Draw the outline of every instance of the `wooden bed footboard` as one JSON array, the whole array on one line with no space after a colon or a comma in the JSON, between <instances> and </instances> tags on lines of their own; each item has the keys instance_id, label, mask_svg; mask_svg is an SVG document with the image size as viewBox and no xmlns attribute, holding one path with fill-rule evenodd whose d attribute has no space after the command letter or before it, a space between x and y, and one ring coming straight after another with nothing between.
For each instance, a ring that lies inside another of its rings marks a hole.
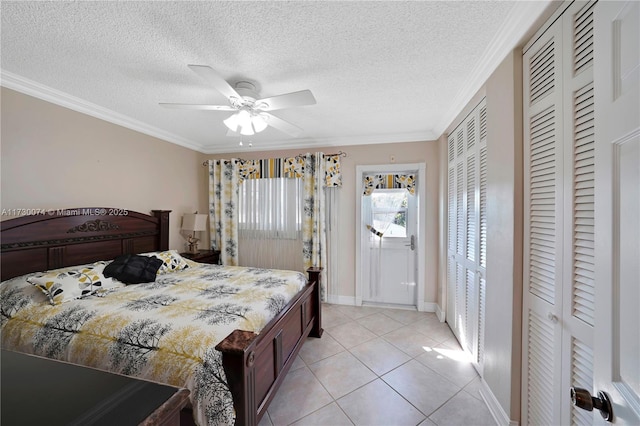
<instances>
[{"instance_id":1,"label":"wooden bed footboard","mask_svg":"<svg viewBox=\"0 0 640 426\"><path fill-rule=\"evenodd\" d=\"M236 414L236 425L257 425L286 375L307 337L321 337L323 330L321 326L320 268L311 268L307 271L309 275L309 283L304 290L281 311L264 329L262 333L258 335L252 332L236 330L218 344L215 348L222 352L223 365L233 397Z\"/></svg>"}]
</instances>

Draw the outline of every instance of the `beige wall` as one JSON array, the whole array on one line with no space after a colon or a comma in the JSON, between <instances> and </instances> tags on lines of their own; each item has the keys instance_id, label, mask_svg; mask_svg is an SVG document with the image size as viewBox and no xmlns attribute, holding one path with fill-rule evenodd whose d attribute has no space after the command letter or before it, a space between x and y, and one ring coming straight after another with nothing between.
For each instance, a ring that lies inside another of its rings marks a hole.
<instances>
[{"instance_id":1,"label":"beige wall","mask_svg":"<svg viewBox=\"0 0 640 426\"><path fill-rule=\"evenodd\" d=\"M522 106L522 52L516 49L503 61L486 83L488 144L487 155L488 170L487 175L487 280L485 356L484 378L505 411L514 420L520 420L522 283Z\"/></svg>"},{"instance_id":2,"label":"beige wall","mask_svg":"<svg viewBox=\"0 0 640 426\"><path fill-rule=\"evenodd\" d=\"M520 421L521 369L522 265L522 66L522 52L516 49L505 58L465 109L447 130L451 131L485 96L487 108L487 251L484 362L483 379L510 420ZM443 242L442 247L442 259L446 259L446 246ZM441 145L446 148L446 139L441 138ZM443 185L443 198L447 194ZM447 222L443 220L442 225L446 228ZM441 278L446 282L446 275Z\"/></svg>"},{"instance_id":3,"label":"beige wall","mask_svg":"<svg viewBox=\"0 0 640 426\"><path fill-rule=\"evenodd\" d=\"M200 179L199 153L26 95L2 87L1 96L1 189L0 206L4 209L38 208L117 207L149 214L152 209L172 209L170 220L170 248L184 250L184 240L179 231L181 214L198 210L198 195L206 190ZM11 216L2 216L3 221Z\"/></svg>"},{"instance_id":4,"label":"beige wall","mask_svg":"<svg viewBox=\"0 0 640 426\"><path fill-rule=\"evenodd\" d=\"M391 155L395 156L395 164L425 162L426 164L426 240L426 252L423 258L425 265L424 302L429 303L437 303L438 266L439 180L439 148L438 141L422 142L366 145L315 148L311 151L321 151L327 153L335 153L341 150L347 153L347 157L341 159L343 186L340 190L339 203L340 207L338 228L339 242L338 265L339 295L348 299L355 297L356 206L359 199L356 195L356 165L389 164ZM250 150L220 155L202 155L202 161L211 158L234 158L238 157L248 159L271 158L293 156L310 150L293 150L261 152ZM200 176L203 182L207 182L208 176L204 166ZM200 203L206 203L206 199L202 198Z\"/></svg>"}]
</instances>

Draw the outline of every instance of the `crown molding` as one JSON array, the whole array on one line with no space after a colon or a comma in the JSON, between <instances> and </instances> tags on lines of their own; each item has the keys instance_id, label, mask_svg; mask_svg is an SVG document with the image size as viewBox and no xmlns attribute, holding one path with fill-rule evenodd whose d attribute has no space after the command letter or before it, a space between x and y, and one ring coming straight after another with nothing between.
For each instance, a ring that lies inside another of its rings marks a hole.
<instances>
[{"instance_id":1,"label":"crown molding","mask_svg":"<svg viewBox=\"0 0 640 426\"><path fill-rule=\"evenodd\" d=\"M203 152L206 154L218 154L233 153L248 149L260 151L315 148L320 147L335 147L392 143L403 143L432 141L437 139L433 131L427 132L378 135L367 135L351 136L335 138L313 138L289 140L267 141L254 141L252 147L243 146L245 147L230 146L226 144L223 146L207 146Z\"/></svg>"},{"instance_id":2,"label":"crown molding","mask_svg":"<svg viewBox=\"0 0 640 426\"><path fill-rule=\"evenodd\" d=\"M479 91L506 56L521 43L522 38L530 31L531 27L546 10L553 0L544 0L542 1L529 1L515 2L514 6L500 28L494 36L481 60L477 63L470 76L460 88L453 101L451 106L440 122L436 125L434 130L438 137L444 133L448 127L464 109L475 94Z\"/></svg>"},{"instance_id":3,"label":"crown molding","mask_svg":"<svg viewBox=\"0 0 640 426\"><path fill-rule=\"evenodd\" d=\"M4 70L0 70L0 85L5 87L87 115L148 135L166 141L200 152L205 153L203 146L192 141L134 119L127 116L76 97Z\"/></svg>"}]
</instances>

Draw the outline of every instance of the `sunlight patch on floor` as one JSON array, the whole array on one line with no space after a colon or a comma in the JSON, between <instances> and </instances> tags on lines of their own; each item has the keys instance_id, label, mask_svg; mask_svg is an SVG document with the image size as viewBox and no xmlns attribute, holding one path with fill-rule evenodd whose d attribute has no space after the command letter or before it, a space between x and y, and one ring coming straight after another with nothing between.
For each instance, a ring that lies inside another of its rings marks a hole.
<instances>
[{"instance_id":1,"label":"sunlight patch on floor","mask_svg":"<svg viewBox=\"0 0 640 426\"><path fill-rule=\"evenodd\" d=\"M472 360L469 354L466 353L462 350L455 350L443 348L435 348L431 347L423 346L423 350L426 352L435 352L439 354L435 356L438 359L443 359L447 358L455 361L462 362L470 363Z\"/></svg>"}]
</instances>

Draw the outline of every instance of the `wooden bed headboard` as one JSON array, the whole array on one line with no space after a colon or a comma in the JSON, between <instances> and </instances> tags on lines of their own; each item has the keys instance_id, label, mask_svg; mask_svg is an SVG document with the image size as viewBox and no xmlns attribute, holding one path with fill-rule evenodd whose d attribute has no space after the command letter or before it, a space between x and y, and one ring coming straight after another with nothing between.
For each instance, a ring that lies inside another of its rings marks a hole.
<instances>
[{"instance_id":1,"label":"wooden bed headboard","mask_svg":"<svg viewBox=\"0 0 640 426\"><path fill-rule=\"evenodd\" d=\"M121 254L168 250L169 242L169 210L153 210L151 215L115 208L88 207L68 209L48 210L40 214L19 217L0 222L0 280L3 281L23 274L112 259Z\"/></svg>"}]
</instances>

